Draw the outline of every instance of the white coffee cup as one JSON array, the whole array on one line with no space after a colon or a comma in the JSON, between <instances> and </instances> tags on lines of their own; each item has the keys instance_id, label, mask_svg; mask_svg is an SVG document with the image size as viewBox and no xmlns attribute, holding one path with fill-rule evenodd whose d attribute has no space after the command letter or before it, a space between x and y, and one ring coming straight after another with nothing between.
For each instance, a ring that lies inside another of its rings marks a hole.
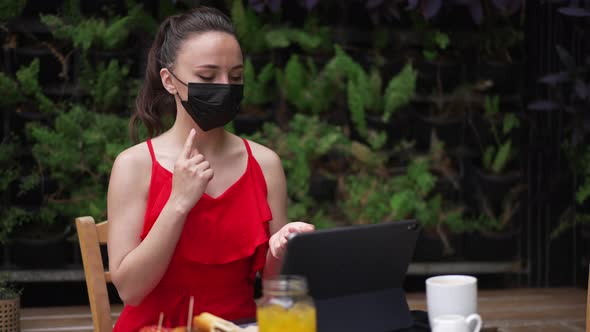
<instances>
[{"instance_id":1,"label":"white coffee cup","mask_svg":"<svg viewBox=\"0 0 590 332\"><path fill-rule=\"evenodd\" d=\"M475 277L462 275L445 275L428 278L426 281L427 307L430 324L433 325L435 318L441 315L458 315L467 317L478 312L477 303L477 280Z\"/></svg>"},{"instance_id":2,"label":"white coffee cup","mask_svg":"<svg viewBox=\"0 0 590 332\"><path fill-rule=\"evenodd\" d=\"M466 318L460 315L441 315L434 318L434 323L432 327L432 332L479 332L482 326L482 321L481 317L477 314L472 314ZM475 325L473 329L471 327L473 322L475 322Z\"/></svg>"}]
</instances>

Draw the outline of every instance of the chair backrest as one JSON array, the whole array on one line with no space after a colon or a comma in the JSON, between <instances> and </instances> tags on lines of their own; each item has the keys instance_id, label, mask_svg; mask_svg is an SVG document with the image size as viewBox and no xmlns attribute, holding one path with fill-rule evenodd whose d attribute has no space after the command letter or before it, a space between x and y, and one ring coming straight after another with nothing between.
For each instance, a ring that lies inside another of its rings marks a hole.
<instances>
[{"instance_id":1,"label":"chair backrest","mask_svg":"<svg viewBox=\"0 0 590 332\"><path fill-rule=\"evenodd\" d=\"M109 299L107 289L107 282L111 282L109 273L104 270L100 248L100 244L106 244L108 233L108 221L96 224L94 218L89 216L76 218L75 222L80 245L85 277L91 310L93 323L95 332L112 332L112 322Z\"/></svg>"}]
</instances>

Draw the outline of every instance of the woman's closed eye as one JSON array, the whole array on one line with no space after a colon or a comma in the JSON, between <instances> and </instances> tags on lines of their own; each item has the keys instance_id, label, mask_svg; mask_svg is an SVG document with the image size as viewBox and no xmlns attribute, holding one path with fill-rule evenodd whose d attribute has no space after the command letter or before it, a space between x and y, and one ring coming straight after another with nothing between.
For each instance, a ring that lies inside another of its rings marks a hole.
<instances>
[{"instance_id":1,"label":"woman's closed eye","mask_svg":"<svg viewBox=\"0 0 590 332\"><path fill-rule=\"evenodd\" d=\"M202 75L198 75L198 76L201 80L206 81L208 82L213 80L214 78L214 76L208 76Z\"/></svg>"},{"instance_id":2,"label":"woman's closed eye","mask_svg":"<svg viewBox=\"0 0 590 332\"><path fill-rule=\"evenodd\" d=\"M230 76L230 80L234 82L239 82L241 83L243 78L242 75L237 75L239 76Z\"/></svg>"}]
</instances>

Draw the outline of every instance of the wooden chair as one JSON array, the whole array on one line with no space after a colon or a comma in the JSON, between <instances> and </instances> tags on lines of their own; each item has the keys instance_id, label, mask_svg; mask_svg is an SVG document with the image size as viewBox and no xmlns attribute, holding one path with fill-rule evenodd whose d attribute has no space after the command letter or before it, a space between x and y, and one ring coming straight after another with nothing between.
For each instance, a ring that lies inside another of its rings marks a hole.
<instances>
[{"instance_id":1,"label":"wooden chair","mask_svg":"<svg viewBox=\"0 0 590 332\"><path fill-rule=\"evenodd\" d=\"M110 304L107 289L107 282L111 282L109 272L105 272L100 249L100 244L106 244L108 232L108 221L96 224L94 218L86 216L77 218L75 222L80 245L85 277L94 327L94 332L111 332L113 327L111 315Z\"/></svg>"}]
</instances>

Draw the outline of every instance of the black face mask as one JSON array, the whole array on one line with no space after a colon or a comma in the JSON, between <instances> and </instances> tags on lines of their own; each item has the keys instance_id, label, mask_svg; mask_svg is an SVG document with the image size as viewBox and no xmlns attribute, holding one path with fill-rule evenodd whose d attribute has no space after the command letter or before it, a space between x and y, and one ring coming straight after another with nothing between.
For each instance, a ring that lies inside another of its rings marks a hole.
<instances>
[{"instance_id":1,"label":"black face mask","mask_svg":"<svg viewBox=\"0 0 590 332\"><path fill-rule=\"evenodd\" d=\"M189 83L187 84L180 80L170 71L173 77L188 87L188 99L184 102L177 92L183 106L187 112L202 130L207 131L216 128L223 127L234 119L239 111L241 102L243 97L243 84Z\"/></svg>"}]
</instances>

